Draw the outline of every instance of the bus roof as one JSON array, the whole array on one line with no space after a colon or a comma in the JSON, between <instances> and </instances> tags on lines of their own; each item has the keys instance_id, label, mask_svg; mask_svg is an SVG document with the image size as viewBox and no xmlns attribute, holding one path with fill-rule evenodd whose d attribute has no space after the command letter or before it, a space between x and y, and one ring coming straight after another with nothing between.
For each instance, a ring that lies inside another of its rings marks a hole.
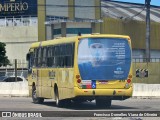
<instances>
[{"instance_id":1,"label":"bus roof","mask_svg":"<svg viewBox=\"0 0 160 120\"><path fill-rule=\"evenodd\" d=\"M130 39L130 37L126 35L122 35L112 34L104 34L95 33L91 34L87 34L79 37L82 38L86 38L90 37L88 38L100 37L113 38L119 38Z\"/></svg>"},{"instance_id":2,"label":"bus roof","mask_svg":"<svg viewBox=\"0 0 160 120\"><path fill-rule=\"evenodd\" d=\"M78 36L74 36L76 37L60 37L50 40L38 42L32 43L31 48L35 48L41 46L46 46L59 44L68 43L75 42L77 40Z\"/></svg>"},{"instance_id":3,"label":"bus roof","mask_svg":"<svg viewBox=\"0 0 160 120\"><path fill-rule=\"evenodd\" d=\"M54 45L66 43L70 43L74 42L79 39L84 38L91 38L100 37L98 38L102 37L103 39L103 37L112 38L122 38L130 40L130 37L126 35L121 35L107 34L88 34L80 36L68 37L60 37L50 40L38 42L32 43L31 48L36 48L40 46L45 46Z\"/></svg>"}]
</instances>

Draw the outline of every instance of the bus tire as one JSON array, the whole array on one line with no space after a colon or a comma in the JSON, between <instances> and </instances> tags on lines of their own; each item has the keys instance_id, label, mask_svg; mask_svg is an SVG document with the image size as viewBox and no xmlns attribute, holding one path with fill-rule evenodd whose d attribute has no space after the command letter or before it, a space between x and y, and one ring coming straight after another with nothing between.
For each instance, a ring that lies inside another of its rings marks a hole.
<instances>
[{"instance_id":1,"label":"bus tire","mask_svg":"<svg viewBox=\"0 0 160 120\"><path fill-rule=\"evenodd\" d=\"M111 99L107 99L106 102L106 107L109 108L111 107L112 100Z\"/></svg>"},{"instance_id":2,"label":"bus tire","mask_svg":"<svg viewBox=\"0 0 160 120\"><path fill-rule=\"evenodd\" d=\"M63 101L58 99L60 98L59 97L58 88L56 88L55 92L55 96L56 106L58 107L62 107L63 105Z\"/></svg>"},{"instance_id":3,"label":"bus tire","mask_svg":"<svg viewBox=\"0 0 160 120\"><path fill-rule=\"evenodd\" d=\"M102 108L110 108L111 106L111 99L108 99L96 98L96 106Z\"/></svg>"},{"instance_id":4,"label":"bus tire","mask_svg":"<svg viewBox=\"0 0 160 120\"><path fill-rule=\"evenodd\" d=\"M37 97L36 88L35 86L32 86L32 97L33 103L40 104L42 104L44 102L44 98L41 98Z\"/></svg>"},{"instance_id":5,"label":"bus tire","mask_svg":"<svg viewBox=\"0 0 160 120\"><path fill-rule=\"evenodd\" d=\"M74 104L83 104L81 103L88 101L86 100L75 99L73 100L72 100Z\"/></svg>"}]
</instances>

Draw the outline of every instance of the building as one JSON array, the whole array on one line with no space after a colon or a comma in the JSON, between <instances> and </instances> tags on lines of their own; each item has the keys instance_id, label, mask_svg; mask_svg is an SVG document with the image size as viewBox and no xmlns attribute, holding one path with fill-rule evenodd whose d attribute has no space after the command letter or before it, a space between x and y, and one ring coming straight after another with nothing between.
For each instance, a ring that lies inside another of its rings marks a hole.
<instances>
[{"instance_id":1,"label":"building","mask_svg":"<svg viewBox=\"0 0 160 120\"><path fill-rule=\"evenodd\" d=\"M108 0L61 0L61 2L58 0L10 0L3 0L0 4L0 42L5 42L7 50L7 56L11 59L21 59L25 61L25 56L28 51L30 44L37 41L49 40L60 36L65 37L76 35L80 32L82 34L98 33L121 34L129 35L132 39L133 53L133 58L145 58L145 25L146 9L144 4L140 4L121 2L114 1ZM151 58L160 58L160 21L160 7L156 6L151 6ZM10 9L7 5L13 5ZM20 6L15 8L15 5ZM37 13L38 15L38 21L37 18Z\"/></svg>"},{"instance_id":2,"label":"building","mask_svg":"<svg viewBox=\"0 0 160 120\"><path fill-rule=\"evenodd\" d=\"M27 53L31 43L34 42L38 41L38 33L37 10L37 0L1 0L0 3L0 42L2 42L6 43L6 49L7 53L6 53L12 64L15 58L16 59L18 60L18 63L24 63L26 62L25 57L26 59L26 53Z\"/></svg>"},{"instance_id":3,"label":"building","mask_svg":"<svg viewBox=\"0 0 160 120\"><path fill-rule=\"evenodd\" d=\"M101 11L104 22L102 23L103 25L102 31L103 33L120 34L125 34L130 36L132 40L133 54L133 58L141 58L141 61L143 61L143 58L146 58L145 54L146 42L146 5L142 4L129 3L123 2L112 1L106 0L102 0L101 3L102 7L102 11ZM151 6L150 9L151 32L150 33L150 50L151 58L160 58L160 34L159 36L160 30L160 7L156 6Z\"/></svg>"},{"instance_id":4,"label":"building","mask_svg":"<svg viewBox=\"0 0 160 120\"><path fill-rule=\"evenodd\" d=\"M160 73L159 75L160 67L160 48L160 6L151 6L151 16L151 36L150 40L151 56L151 62L145 62L145 51L146 37L145 39L146 31L146 25L145 21L146 15L146 8L144 4L139 4L123 2L119 2L110 0L1 0L0 5L0 42L6 43L7 54L8 58L12 60L17 59L21 62L23 66L19 67L27 67L22 63L26 63L25 57L32 42L48 40L58 37L66 37L76 35L80 32L82 34L98 33L119 34L129 35L132 39L133 53L133 58L138 58L133 60L133 78L134 82L143 83L160 84L159 77L160 79ZM136 77L136 71L138 70L143 72L148 70L148 77L140 78L140 79Z\"/></svg>"},{"instance_id":5,"label":"building","mask_svg":"<svg viewBox=\"0 0 160 120\"><path fill-rule=\"evenodd\" d=\"M143 4L139 4L113 1L109 0L61 0L61 2L58 0L39 0L38 3L38 25L39 41L48 40L52 39L56 37L61 37L59 36L66 37L76 35L80 32L83 34L96 33L123 34L130 36L132 40L133 52L133 58L146 58L145 53L146 28L145 24L146 16L146 6ZM151 44L150 42L151 50L151 58L160 58L160 34L159 36L160 30L160 7L155 6L151 6L150 12L151 24Z\"/></svg>"},{"instance_id":6,"label":"building","mask_svg":"<svg viewBox=\"0 0 160 120\"><path fill-rule=\"evenodd\" d=\"M60 36L65 37L76 35L80 32L83 34L88 34L94 32L99 32L95 23L99 23L103 21L100 20L101 15L100 14L101 8L99 7L93 7L96 6L100 6L101 4L99 0L61 0L61 2L58 1L60 0L39 0L38 3L38 27L39 34L38 36L40 41L47 40Z\"/></svg>"}]
</instances>

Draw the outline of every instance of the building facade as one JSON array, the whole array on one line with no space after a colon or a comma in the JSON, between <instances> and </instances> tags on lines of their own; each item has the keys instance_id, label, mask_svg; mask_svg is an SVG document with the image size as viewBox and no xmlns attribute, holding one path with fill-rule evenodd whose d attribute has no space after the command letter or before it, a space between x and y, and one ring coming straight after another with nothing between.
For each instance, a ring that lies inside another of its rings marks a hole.
<instances>
[{"instance_id":1,"label":"building facade","mask_svg":"<svg viewBox=\"0 0 160 120\"><path fill-rule=\"evenodd\" d=\"M146 44L146 22L145 24L146 16L146 5L142 4L129 3L106 0L63 0L60 3L59 0L38 0L38 22L39 20L38 29L38 34L39 32L38 39L39 41L48 40L58 37L66 37L76 35L80 32L80 33L85 34L96 33L115 34L119 34L128 35L132 38L133 54L133 58L142 58L140 59L146 58L145 52ZM157 33L160 33L160 8L156 6L151 6L150 12L151 24L150 48L151 58L160 58L160 35Z\"/></svg>"},{"instance_id":2,"label":"building facade","mask_svg":"<svg viewBox=\"0 0 160 120\"><path fill-rule=\"evenodd\" d=\"M6 45L6 57L7 55L9 59L12 64L15 58L16 59L21 63L25 63L26 61L26 55L30 46L32 42L34 42L38 41L38 30L37 11L37 0L1 0L0 3L0 42L4 42Z\"/></svg>"},{"instance_id":3,"label":"building facade","mask_svg":"<svg viewBox=\"0 0 160 120\"><path fill-rule=\"evenodd\" d=\"M146 9L144 4L138 4L121 2L106 0L61 0L61 2L58 0L40 0L36 1L28 0L3 0L0 4L0 41L6 43L7 52L7 56L11 59L24 59L25 61L25 56L28 51L29 47L32 42L48 40L58 37L66 37L76 35L79 33L84 34L96 33L115 34L121 34L128 35L132 38L133 54L133 58L137 58L141 59L145 58L145 48L146 40L145 36L146 32L146 26L145 22L146 14ZM151 6L151 41L150 45L151 51L151 58L160 58L160 17L160 8L156 6ZM7 7L7 5L13 6L11 8ZM17 51L21 51L18 55ZM20 7L15 7L16 4Z\"/></svg>"},{"instance_id":4,"label":"building facade","mask_svg":"<svg viewBox=\"0 0 160 120\"><path fill-rule=\"evenodd\" d=\"M49 40L58 37L66 37L76 35L79 33L84 34L89 34L93 32L100 32L100 25L99 25L101 21L101 4L100 0L61 0L61 2L58 1L60 0L38 0L38 19L39 23L38 25L39 41L44 40ZM97 6L99 7L94 7Z\"/></svg>"}]
</instances>

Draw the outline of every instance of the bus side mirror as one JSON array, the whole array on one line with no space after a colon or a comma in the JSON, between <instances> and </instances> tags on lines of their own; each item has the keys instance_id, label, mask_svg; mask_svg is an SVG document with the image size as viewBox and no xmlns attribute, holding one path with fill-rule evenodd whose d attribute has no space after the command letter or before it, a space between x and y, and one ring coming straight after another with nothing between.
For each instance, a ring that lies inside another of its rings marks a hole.
<instances>
[{"instance_id":1,"label":"bus side mirror","mask_svg":"<svg viewBox=\"0 0 160 120\"><path fill-rule=\"evenodd\" d=\"M27 53L26 58L27 61L29 61L30 57L30 55L31 54Z\"/></svg>"}]
</instances>

